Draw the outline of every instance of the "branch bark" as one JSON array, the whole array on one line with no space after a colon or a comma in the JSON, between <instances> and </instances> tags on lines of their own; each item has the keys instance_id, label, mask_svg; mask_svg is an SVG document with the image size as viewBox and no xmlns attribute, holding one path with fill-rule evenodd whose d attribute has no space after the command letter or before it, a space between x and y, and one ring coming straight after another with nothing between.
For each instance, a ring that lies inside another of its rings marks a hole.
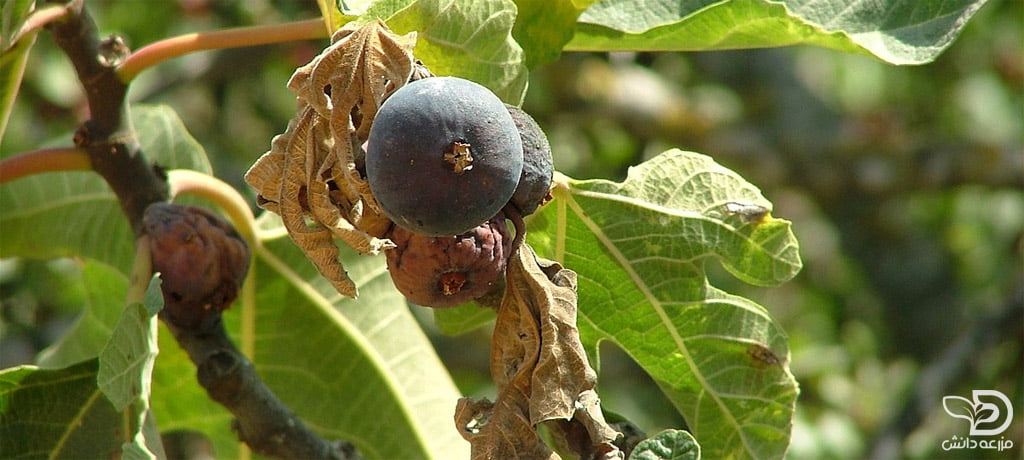
<instances>
[{"instance_id":1,"label":"branch bark","mask_svg":"<svg viewBox=\"0 0 1024 460\"><path fill-rule=\"evenodd\" d=\"M130 121L126 98L127 86L116 73L117 67L131 52L118 37L99 38L95 23L86 9L83 0L72 0L65 5L67 11L63 18L49 23L47 27L57 44L72 62L87 97L90 117L76 132L74 143L87 152L92 169L101 175L115 193L136 236L146 235L145 210L152 204L169 200L169 187L166 174L146 159ZM295 416L260 379L251 362L240 353L225 331L218 313L213 324L194 328L182 328L163 318L181 347L185 350L197 367L199 382L213 399L227 408L236 418L233 425L241 440L260 454L280 458L311 459L346 459L354 455L350 444L332 443L319 437ZM203 309L204 305L195 305L195 309Z\"/></svg>"},{"instance_id":2,"label":"branch bark","mask_svg":"<svg viewBox=\"0 0 1024 460\"><path fill-rule=\"evenodd\" d=\"M95 23L84 6L84 0L73 0L67 4L68 14L61 20L46 25L57 44L70 59L86 94L91 118L81 125L74 137L75 145L87 151L93 169L102 176L116 194L136 236L142 235L142 217L145 209L150 203L168 200L168 185L162 172L146 161L131 124L125 99L127 87L114 72L116 66L130 52L121 40L113 36L100 41Z\"/></svg>"}]
</instances>

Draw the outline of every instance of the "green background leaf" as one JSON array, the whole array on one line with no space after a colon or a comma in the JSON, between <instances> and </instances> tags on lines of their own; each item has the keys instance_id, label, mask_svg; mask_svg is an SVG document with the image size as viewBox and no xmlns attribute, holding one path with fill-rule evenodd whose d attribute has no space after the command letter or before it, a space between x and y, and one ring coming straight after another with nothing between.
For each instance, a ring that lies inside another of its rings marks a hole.
<instances>
[{"instance_id":1,"label":"green background leaf","mask_svg":"<svg viewBox=\"0 0 1024 460\"><path fill-rule=\"evenodd\" d=\"M767 285L791 279L802 267L788 222L767 216L755 223L723 211L727 203L738 202L772 208L757 189L739 176L703 155L671 150L632 169L623 184L603 180L575 181L566 179L555 191L555 200L539 212L527 237L541 256L552 258L579 273L579 326L582 340L595 362L598 342L609 339L620 346L653 377L681 414L709 457L780 457L788 446L797 388L787 366L789 352L785 334L762 307L746 299L727 294L709 285L703 268L707 260L717 259L732 273L745 281Z\"/></svg>"},{"instance_id":2,"label":"green background leaf","mask_svg":"<svg viewBox=\"0 0 1024 460\"><path fill-rule=\"evenodd\" d=\"M470 302L453 308L436 309L433 311L435 321L440 331L446 335L455 336L474 330L493 321L496 317L496 312L490 308L481 307L474 303Z\"/></svg>"},{"instance_id":3,"label":"green background leaf","mask_svg":"<svg viewBox=\"0 0 1024 460\"><path fill-rule=\"evenodd\" d=\"M566 48L573 50L629 50L686 51L767 47L809 44L850 52L869 54L893 64L922 64L933 61L952 42L972 16L987 0L960 0L945 2L910 0L859 1L831 0L808 1L794 0L773 1L761 0L737 0L726 2L706 0L673 1L665 0L610 0L595 4L581 15L575 36Z\"/></svg>"},{"instance_id":4,"label":"green background leaf","mask_svg":"<svg viewBox=\"0 0 1024 460\"><path fill-rule=\"evenodd\" d=\"M0 144L2 144L8 120L21 83L30 50L35 41L38 31L33 31L24 36L16 43L12 42L16 34L21 28L33 7L34 0L7 0L0 8Z\"/></svg>"},{"instance_id":5,"label":"green background leaf","mask_svg":"<svg viewBox=\"0 0 1024 460\"><path fill-rule=\"evenodd\" d=\"M97 260L127 272L134 253L134 239L113 193L99 175L92 172L61 172L35 175L0 186L0 226L5 237L0 238L0 257L18 256L40 258L79 256ZM211 167L202 148L188 132L176 113L170 107L137 105L131 111L133 124L138 133L143 153L165 169L185 168L211 174Z\"/></svg>"},{"instance_id":6,"label":"green background leaf","mask_svg":"<svg viewBox=\"0 0 1024 460\"><path fill-rule=\"evenodd\" d=\"M525 64L529 69L533 69L543 64L556 60L561 53L563 47L573 36L575 22L584 9L570 0L516 0L517 13L513 30L513 36L518 44L523 48L525 56Z\"/></svg>"},{"instance_id":7,"label":"green background leaf","mask_svg":"<svg viewBox=\"0 0 1024 460\"><path fill-rule=\"evenodd\" d=\"M360 289L360 299L343 298L336 292L288 238L266 241L254 267L258 289L254 363L262 378L302 419L326 437L352 440L367 458L467 458L469 445L459 435L453 423L455 404L460 394L400 294L393 287L381 256L361 256L345 248L342 263Z\"/></svg>"},{"instance_id":8,"label":"green background leaf","mask_svg":"<svg viewBox=\"0 0 1024 460\"><path fill-rule=\"evenodd\" d=\"M58 342L43 350L35 360L38 365L45 368L55 369L69 366L76 363L97 357L110 338L114 326L120 317L127 287L127 278L125 274L104 264L93 261L86 261L82 267L83 286L85 287L86 301L81 305L82 310L71 329L61 337Z\"/></svg>"},{"instance_id":9,"label":"green background leaf","mask_svg":"<svg viewBox=\"0 0 1024 460\"><path fill-rule=\"evenodd\" d=\"M94 458L110 458L121 449L124 433L120 432L123 417L102 394L96 385L97 361L91 360L60 370L45 370L30 366L21 366L0 371L0 440L0 458L34 458L43 457L67 459Z\"/></svg>"}]
</instances>

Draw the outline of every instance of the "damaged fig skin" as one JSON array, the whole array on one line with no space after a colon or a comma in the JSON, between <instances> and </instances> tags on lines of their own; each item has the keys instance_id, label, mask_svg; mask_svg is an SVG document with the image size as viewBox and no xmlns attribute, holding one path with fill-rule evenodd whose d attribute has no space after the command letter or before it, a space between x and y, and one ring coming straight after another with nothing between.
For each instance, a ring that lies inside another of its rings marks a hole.
<instances>
[{"instance_id":1,"label":"damaged fig skin","mask_svg":"<svg viewBox=\"0 0 1024 460\"><path fill-rule=\"evenodd\" d=\"M502 101L488 89L474 82L454 77L431 77L412 82L395 91L381 106L373 122L367 143L366 174L371 191L384 214L400 227L427 236L459 235L473 229L499 212L510 200L520 179L523 167L523 149L520 134L512 117Z\"/></svg>"},{"instance_id":2,"label":"damaged fig skin","mask_svg":"<svg viewBox=\"0 0 1024 460\"><path fill-rule=\"evenodd\" d=\"M553 163L551 150L547 137L541 128L531 116L518 107L506 104L507 108L514 121L521 138L524 160L523 169L511 202L519 211L523 217L535 212L538 207L550 200L550 190L553 173Z\"/></svg>"},{"instance_id":3,"label":"damaged fig skin","mask_svg":"<svg viewBox=\"0 0 1024 460\"><path fill-rule=\"evenodd\" d=\"M394 284L409 302L417 305L438 308L452 307L478 298L488 293L502 281L512 240L509 235L503 213L460 235L433 237L423 235L395 226L392 231L391 238L397 246L386 252L387 265Z\"/></svg>"},{"instance_id":4,"label":"damaged fig skin","mask_svg":"<svg viewBox=\"0 0 1024 460\"><path fill-rule=\"evenodd\" d=\"M149 239L153 270L160 273L165 304L160 317L180 328L198 330L212 327L220 321L221 312L229 307L236 298L247 274L251 256L247 243L229 223L219 216L202 208L164 203L153 203L146 210L142 221Z\"/></svg>"}]
</instances>

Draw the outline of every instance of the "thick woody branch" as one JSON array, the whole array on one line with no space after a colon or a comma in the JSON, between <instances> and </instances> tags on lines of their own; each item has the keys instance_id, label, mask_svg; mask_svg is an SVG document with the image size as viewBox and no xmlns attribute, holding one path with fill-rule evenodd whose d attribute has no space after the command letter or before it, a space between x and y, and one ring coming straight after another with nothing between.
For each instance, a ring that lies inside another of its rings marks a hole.
<instances>
[{"instance_id":1,"label":"thick woody branch","mask_svg":"<svg viewBox=\"0 0 1024 460\"><path fill-rule=\"evenodd\" d=\"M86 94L90 117L75 134L75 145L86 151L92 169L101 175L114 191L136 235L153 237L146 224L146 210L151 204L166 202L170 196L166 174L147 160L140 148L138 138L131 125L126 99L127 85L116 73L117 67L130 53L119 38L100 39L94 22L85 8L83 0L72 0L65 5L66 15L46 25L57 44L70 59ZM287 408L259 378L251 362L240 353L227 335L217 310L215 318L196 327L185 327L160 316L197 367L199 382L213 399L227 408L236 418L234 426L240 438L260 454L277 458L314 459L346 459L352 449L348 444L328 442L318 437ZM208 303L198 301L177 307L199 311L209 307ZM187 278L177 277L177 284L187 283ZM164 285L176 284L165 278Z\"/></svg>"},{"instance_id":2,"label":"thick woody branch","mask_svg":"<svg viewBox=\"0 0 1024 460\"><path fill-rule=\"evenodd\" d=\"M242 355L228 337L221 323L205 331L185 330L166 323L179 343L197 366L199 383L205 388L211 398L227 408L236 418L233 427L241 440L250 446L255 452L268 457L292 459L351 459L352 446L344 443L330 443L317 436L283 404L259 378L252 363Z\"/></svg>"},{"instance_id":3,"label":"thick woody branch","mask_svg":"<svg viewBox=\"0 0 1024 460\"><path fill-rule=\"evenodd\" d=\"M83 86L88 102L90 117L75 134L75 144L88 152L92 168L103 177L115 193L136 235L141 235L141 224L144 211L149 204L167 200L168 188L164 176L144 158L131 125L125 100L127 89L114 72L116 65L128 54L128 50L119 39L113 37L103 40L99 40L95 23L85 8L83 0L73 0L67 4L67 14L63 19L49 23L47 27L57 44L70 59Z\"/></svg>"}]
</instances>

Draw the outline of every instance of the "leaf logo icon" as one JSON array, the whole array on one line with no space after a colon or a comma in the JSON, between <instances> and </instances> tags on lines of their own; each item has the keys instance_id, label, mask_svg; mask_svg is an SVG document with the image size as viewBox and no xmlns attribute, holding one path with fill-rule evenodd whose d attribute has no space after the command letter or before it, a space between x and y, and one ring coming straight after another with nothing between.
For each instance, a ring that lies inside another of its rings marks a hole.
<instances>
[{"instance_id":1,"label":"leaf logo icon","mask_svg":"<svg viewBox=\"0 0 1024 460\"><path fill-rule=\"evenodd\" d=\"M972 390L973 401L959 396L943 396L943 409L952 417L965 419L970 421L970 435L993 436L1002 432L1009 426L1013 416L1013 408L1011 402L1003 393L993 390ZM979 425L997 422L1004 413L1006 418L998 428L979 429ZM994 398L1001 404L981 401L982 396L990 401Z\"/></svg>"},{"instance_id":2,"label":"leaf logo icon","mask_svg":"<svg viewBox=\"0 0 1024 460\"><path fill-rule=\"evenodd\" d=\"M950 415L957 418L962 418L970 421L972 427L973 427L976 414L973 402L965 398L957 396L943 396L943 402L944 410Z\"/></svg>"}]
</instances>

